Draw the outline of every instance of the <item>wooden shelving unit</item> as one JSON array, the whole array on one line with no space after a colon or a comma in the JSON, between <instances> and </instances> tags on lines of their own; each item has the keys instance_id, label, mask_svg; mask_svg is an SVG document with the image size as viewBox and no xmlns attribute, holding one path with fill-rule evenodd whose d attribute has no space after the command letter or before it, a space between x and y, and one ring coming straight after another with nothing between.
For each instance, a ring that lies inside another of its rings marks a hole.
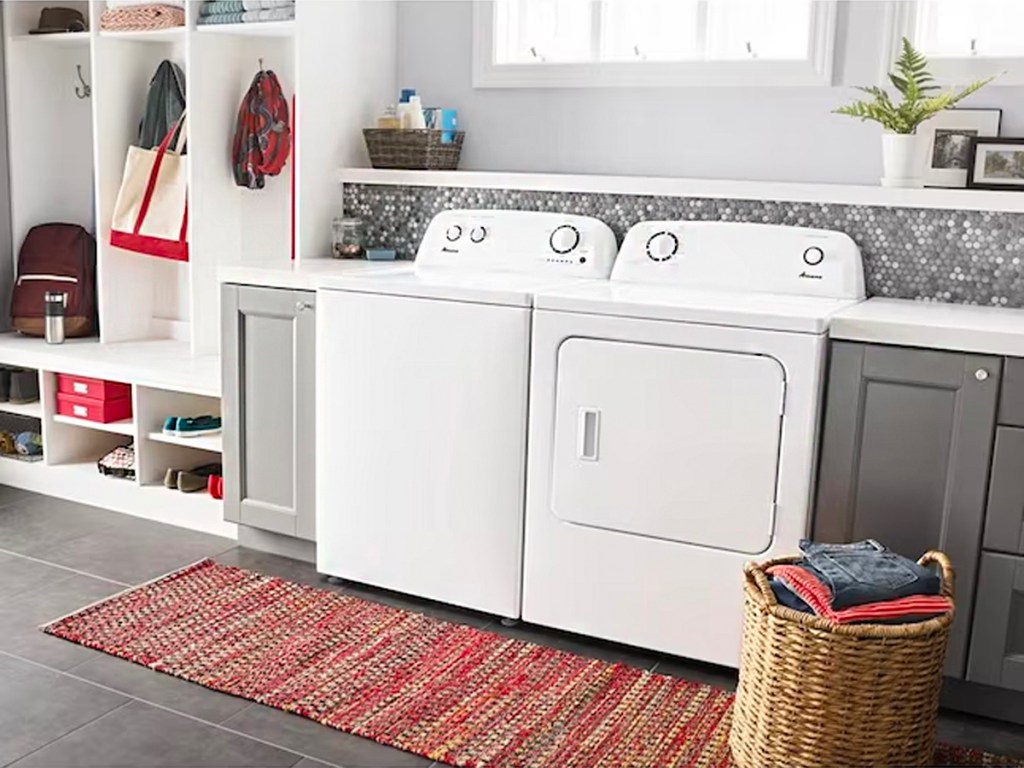
<instances>
[{"instance_id":1,"label":"wooden shelving unit","mask_svg":"<svg viewBox=\"0 0 1024 768\"><path fill-rule=\"evenodd\" d=\"M134 436L135 432L135 427L132 419L128 419L112 422L104 423L91 421L59 414L53 416L53 422L99 431L129 436Z\"/></svg>"}]
</instances>

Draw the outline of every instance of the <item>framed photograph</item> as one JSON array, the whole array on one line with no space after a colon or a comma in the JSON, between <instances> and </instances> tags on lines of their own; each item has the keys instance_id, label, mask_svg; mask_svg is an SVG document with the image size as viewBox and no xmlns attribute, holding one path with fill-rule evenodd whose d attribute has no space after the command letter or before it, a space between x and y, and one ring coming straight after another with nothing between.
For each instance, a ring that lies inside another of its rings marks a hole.
<instances>
[{"instance_id":1,"label":"framed photograph","mask_svg":"<svg viewBox=\"0 0 1024 768\"><path fill-rule=\"evenodd\" d=\"M952 109L940 112L922 124L919 130L929 135L928 168L925 174L925 185L931 187L962 188L967 186L972 138L995 137L1000 133L1001 109Z\"/></svg>"},{"instance_id":2,"label":"framed photograph","mask_svg":"<svg viewBox=\"0 0 1024 768\"><path fill-rule=\"evenodd\" d=\"M1009 190L1024 191L1024 138L974 138L971 142L971 154L968 184L969 188L996 190Z\"/></svg>"}]
</instances>

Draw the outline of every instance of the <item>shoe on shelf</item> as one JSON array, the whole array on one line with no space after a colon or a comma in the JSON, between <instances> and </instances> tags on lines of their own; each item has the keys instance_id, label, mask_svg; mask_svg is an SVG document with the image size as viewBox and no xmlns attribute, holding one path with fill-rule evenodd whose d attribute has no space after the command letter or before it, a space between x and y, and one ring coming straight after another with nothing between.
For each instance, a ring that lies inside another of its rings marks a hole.
<instances>
[{"instance_id":1,"label":"shoe on shelf","mask_svg":"<svg viewBox=\"0 0 1024 768\"><path fill-rule=\"evenodd\" d=\"M178 481L180 470L172 468L167 468L164 479L164 486L173 490L178 487Z\"/></svg>"},{"instance_id":2,"label":"shoe on shelf","mask_svg":"<svg viewBox=\"0 0 1024 768\"><path fill-rule=\"evenodd\" d=\"M179 472L177 480L177 486L179 490L185 493L192 493L207 490L210 476L222 474L222 466L219 462L210 464L202 465L191 470L183 470Z\"/></svg>"},{"instance_id":3,"label":"shoe on shelf","mask_svg":"<svg viewBox=\"0 0 1024 768\"><path fill-rule=\"evenodd\" d=\"M11 375L12 372L10 368L4 367L0 367L0 402L8 402L10 399Z\"/></svg>"},{"instance_id":4,"label":"shoe on shelf","mask_svg":"<svg viewBox=\"0 0 1024 768\"><path fill-rule=\"evenodd\" d=\"M208 435L217 433L221 431L222 423L221 417L217 417L209 415L204 415L192 418L179 417L177 421L177 429L176 434L180 437L194 437Z\"/></svg>"},{"instance_id":5,"label":"shoe on shelf","mask_svg":"<svg viewBox=\"0 0 1024 768\"><path fill-rule=\"evenodd\" d=\"M170 436L177 436L178 417L174 417L172 416L165 419L162 429L162 434Z\"/></svg>"},{"instance_id":6,"label":"shoe on shelf","mask_svg":"<svg viewBox=\"0 0 1024 768\"><path fill-rule=\"evenodd\" d=\"M211 496L216 499L223 499L223 476L219 474L214 474L209 476L208 481L208 490Z\"/></svg>"},{"instance_id":7,"label":"shoe on shelf","mask_svg":"<svg viewBox=\"0 0 1024 768\"><path fill-rule=\"evenodd\" d=\"M29 369L11 369L10 375L9 401L13 404L25 404L39 401L39 375L37 370Z\"/></svg>"}]
</instances>

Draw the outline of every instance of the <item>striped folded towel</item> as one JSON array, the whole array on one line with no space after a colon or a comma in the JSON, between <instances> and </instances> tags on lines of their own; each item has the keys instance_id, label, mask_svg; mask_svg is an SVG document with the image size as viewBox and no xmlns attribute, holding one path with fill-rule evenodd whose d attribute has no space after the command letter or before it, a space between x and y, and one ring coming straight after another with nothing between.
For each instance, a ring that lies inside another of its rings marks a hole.
<instances>
[{"instance_id":1,"label":"striped folded towel","mask_svg":"<svg viewBox=\"0 0 1024 768\"><path fill-rule=\"evenodd\" d=\"M776 565L768 569L767 573L783 584L806 603L816 615L830 619L838 624L889 622L897 620L905 622L921 621L941 615L953 609L953 604L947 597L939 595L914 595L880 602L868 603L837 610L831 607L832 592L812 572L798 565Z\"/></svg>"},{"instance_id":2,"label":"striped folded towel","mask_svg":"<svg viewBox=\"0 0 1024 768\"><path fill-rule=\"evenodd\" d=\"M294 7L294 0L206 0L200 8L200 15L206 16L267 10L288 7Z\"/></svg>"},{"instance_id":3,"label":"striped folded towel","mask_svg":"<svg viewBox=\"0 0 1024 768\"><path fill-rule=\"evenodd\" d=\"M198 17L198 24L203 25L240 23L253 23L275 21L285 21L294 19L294 7L282 8L253 11L230 13L202 16Z\"/></svg>"}]
</instances>

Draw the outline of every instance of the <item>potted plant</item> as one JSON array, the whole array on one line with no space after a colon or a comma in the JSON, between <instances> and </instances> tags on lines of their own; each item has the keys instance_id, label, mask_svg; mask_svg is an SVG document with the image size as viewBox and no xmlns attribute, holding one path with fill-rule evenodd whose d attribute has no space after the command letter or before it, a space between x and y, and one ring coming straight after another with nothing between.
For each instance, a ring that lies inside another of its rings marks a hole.
<instances>
[{"instance_id":1,"label":"potted plant","mask_svg":"<svg viewBox=\"0 0 1024 768\"><path fill-rule=\"evenodd\" d=\"M881 181L883 186L898 187L922 187L927 162L928 136L915 132L921 124L939 112L949 109L990 82L994 76L973 83L960 91L952 90L941 92L928 71L928 59L903 37L901 54L895 63L896 72L888 73L890 81L902 98L901 103L894 103L885 89L877 86L857 88L872 97L835 109L835 113L877 122L883 126L882 142L884 175Z\"/></svg>"}]
</instances>

